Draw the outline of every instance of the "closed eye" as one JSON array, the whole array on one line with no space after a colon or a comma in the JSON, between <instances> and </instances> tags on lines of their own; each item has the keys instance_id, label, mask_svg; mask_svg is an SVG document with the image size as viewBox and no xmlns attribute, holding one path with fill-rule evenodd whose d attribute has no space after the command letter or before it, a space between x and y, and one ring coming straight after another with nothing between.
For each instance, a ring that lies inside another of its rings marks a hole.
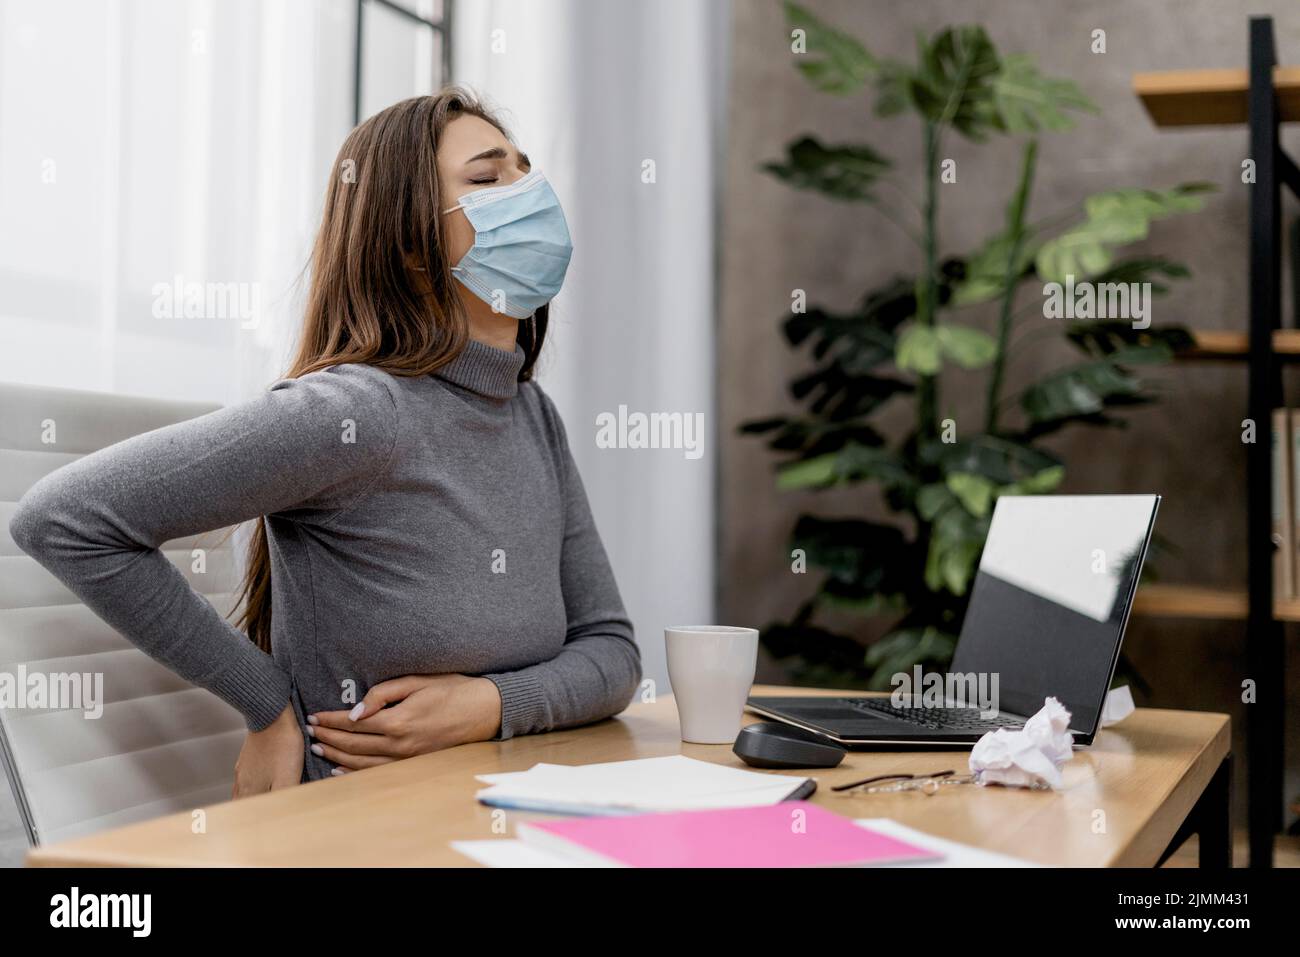
<instances>
[{"instance_id":1,"label":"closed eye","mask_svg":"<svg viewBox=\"0 0 1300 957\"><path fill-rule=\"evenodd\" d=\"M495 167L498 162L509 159L507 152L502 147L493 147L472 157L466 162L466 166L475 163L488 163ZM495 169L490 173L485 169L479 175L467 178L467 182L472 185L489 185L499 182L500 178ZM520 150L516 165L520 171L526 173L531 172L532 166L530 158Z\"/></svg>"}]
</instances>

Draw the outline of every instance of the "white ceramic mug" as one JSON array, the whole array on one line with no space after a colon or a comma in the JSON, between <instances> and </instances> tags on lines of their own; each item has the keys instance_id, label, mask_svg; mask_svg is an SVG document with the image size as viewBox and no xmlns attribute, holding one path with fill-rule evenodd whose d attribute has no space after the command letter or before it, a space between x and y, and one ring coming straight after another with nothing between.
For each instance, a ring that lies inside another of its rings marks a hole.
<instances>
[{"instance_id":1,"label":"white ceramic mug","mask_svg":"<svg viewBox=\"0 0 1300 957\"><path fill-rule=\"evenodd\" d=\"M665 636L668 671L679 715L682 740L689 743L712 744L732 744L739 733L745 703L755 677L759 631L753 628L725 626L679 626L665 629Z\"/></svg>"}]
</instances>

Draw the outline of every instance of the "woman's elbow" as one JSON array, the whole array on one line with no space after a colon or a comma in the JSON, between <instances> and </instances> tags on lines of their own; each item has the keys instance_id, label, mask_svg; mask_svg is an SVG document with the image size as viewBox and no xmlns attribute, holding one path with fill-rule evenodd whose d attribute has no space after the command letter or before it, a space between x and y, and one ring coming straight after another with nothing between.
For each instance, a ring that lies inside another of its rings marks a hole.
<instances>
[{"instance_id":1,"label":"woman's elbow","mask_svg":"<svg viewBox=\"0 0 1300 957\"><path fill-rule=\"evenodd\" d=\"M56 483L49 482L48 477L32 487L21 497L9 522L9 533L17 547L44 565L66 551L71 539L70 531L75 524L75 505Z\"/></svg>"},{"instance_id":2,"label":"woman's elbow","mask_svg":"<svg viewBox=\"0 0 1300 957\"><path fill-rule=\"evenodd\" d=\"M29 555L35 556L40 549L43 541L48 537L47 532L50 521L50 512L33 488L21 497L9 522L9 534L18 548Z\"/></svg>"}]
</instances>

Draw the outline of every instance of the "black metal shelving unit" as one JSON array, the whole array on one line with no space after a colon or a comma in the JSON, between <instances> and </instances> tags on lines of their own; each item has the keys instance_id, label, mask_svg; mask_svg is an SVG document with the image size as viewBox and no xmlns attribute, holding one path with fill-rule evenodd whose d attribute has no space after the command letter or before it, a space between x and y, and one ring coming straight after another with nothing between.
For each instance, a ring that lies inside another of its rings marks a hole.
<instances>
[{"instance_id":1,"label":"black metal shelving unit","mask_svg":"<svg viewBox=\"0 0 1300 957\"><path fill-rule=\"evenodd\" d=\"M1300 331L1282 324L1282 189L1300 198L1300 169L1281 147L1279 132L1281 122L1300 120L1300 69L1278 69L1272 18L1256 16L1249 21L1248 70L1194 70L1137 76L1133 87L1158 126L1247 125L1255 178L1249 188L1249 316L1246 336L1222 331L1196 333L1197 347L1186 358L1244 361L1248 377L1246 418L1254 423L1254 441L1246 444L1247 580L1246 591L1173 586L1148 597L1146 613L1171 617L1244 619L1246 628L1246 666L1243 678L1253 682L1254 699L1246 709L1247 792L1250 866L1271 867L1275 837L1283 825L1285 670L1284 621L1300 621L1300 599L1274 595L1273 475L1271 436L1273 410L1285 407L1282 366L1300 360Z\"/></svg>"},{"instance_id":2,"label":"black metal shelving unit","mask_svg":"<svg viewBox=\"0 0 1300 957\"><path fill-rule=\"evenodd\" d=\"M1272 18L1260 17L1250 19L1248 119L1251 158L1255 161L1256 180L1251 189L1249 213L1249 292L1248 416L1256 425L1256 441L1247 448L1248 595L1247 640L1248 677L1255 682L1256 699L1247 709L1248 807L1250 866L1272 866L1274 836L1282 827L1284 744L1285 647L1282 623L1275 618L1273 585L1272 494L1273 471L1270 443L1261 438L1269 433L1272 410L1284 406L1281 367L1273 346L1273 332L1281 327L1281 196L1283 186L1300 196L1300 172L1280 145L1278 108L1273 79L1276 55Z\"/></svg>"}]
</instances>

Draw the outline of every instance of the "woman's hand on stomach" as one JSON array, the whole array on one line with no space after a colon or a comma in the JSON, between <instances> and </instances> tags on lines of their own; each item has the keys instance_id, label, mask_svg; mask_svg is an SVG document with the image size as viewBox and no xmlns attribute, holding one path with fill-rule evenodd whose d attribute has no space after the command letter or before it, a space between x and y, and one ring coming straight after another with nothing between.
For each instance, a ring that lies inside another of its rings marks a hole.
<instances>
[{"instance_id":1,"label":"woman's hand on stomach","mask_svg":"<svg viewBox=\"0 0 1300 957\"><path fill-rule=\"evenodd\" d=\"M270 725L261 731L248 733L235 766L235 780L231 798L236 798L300 784L304 761L303 736L292 707L287 705L284 710Z\"/></svg>"},{"instance_id":2,"label":"woman's hand on stomach","mask_svg":"<svg viewBox=\"0 0 1300 957\"><path fill-rule=\"evenodd\" d=\"M350 711L320 711L308 716L308 733L313 739L312 752L336 764L333 774L365 768L466 743L489 740L500 730L501 700L495 684L488 679L455 674L413 675L382 682L369 689L363 701Z\"/></svg>"}]
</instances>

